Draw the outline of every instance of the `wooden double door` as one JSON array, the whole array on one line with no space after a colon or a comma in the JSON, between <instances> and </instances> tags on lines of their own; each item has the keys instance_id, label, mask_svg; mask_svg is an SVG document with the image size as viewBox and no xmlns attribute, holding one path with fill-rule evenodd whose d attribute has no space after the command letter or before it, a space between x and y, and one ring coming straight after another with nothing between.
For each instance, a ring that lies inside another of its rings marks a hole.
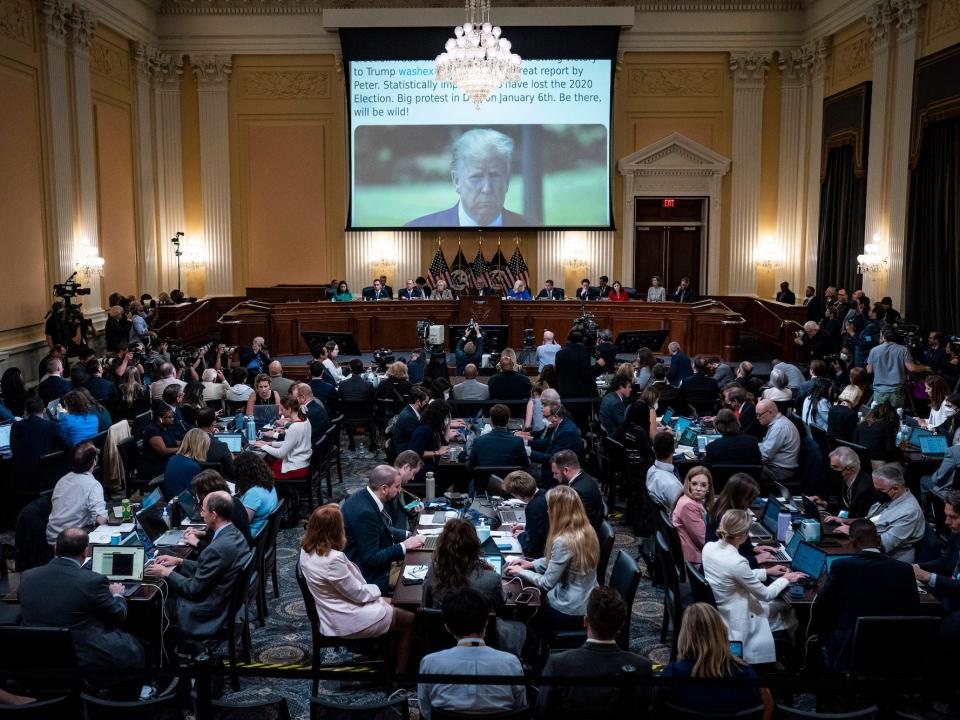
<instances>
[{"instance_id":1,"label":"wooden double door","mask_svg":"<svg viewBox=\"0 0 960 720\"><path fill-rule=\"evenodd\" d=\"M649 287L652 276L659 276L668 293L676 289L683 277L690 278L690 286L700 293L704 292L701 275L704 219L703 215L704 199L698 198L675 199L672 205L664 206L664 198L637 198L635 238L635 285L640 292Z\"/></svg>"}]
</instances>

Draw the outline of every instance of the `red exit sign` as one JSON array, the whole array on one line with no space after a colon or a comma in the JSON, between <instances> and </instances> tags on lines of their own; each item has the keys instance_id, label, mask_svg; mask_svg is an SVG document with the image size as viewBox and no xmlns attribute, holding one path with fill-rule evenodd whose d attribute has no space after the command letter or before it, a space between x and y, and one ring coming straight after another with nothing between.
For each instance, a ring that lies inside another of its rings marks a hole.
<instances>
[{"instance_id":1,"label":"red exit sign","mask_svg":"<svg viewBox=\"0 0 960 720\"><path fill-rule=\"evenodd\" d=\"M665 198L662 202L664 208L673 208L675 205L675 199L671 198Z\"/></svg>"}]
</instances>

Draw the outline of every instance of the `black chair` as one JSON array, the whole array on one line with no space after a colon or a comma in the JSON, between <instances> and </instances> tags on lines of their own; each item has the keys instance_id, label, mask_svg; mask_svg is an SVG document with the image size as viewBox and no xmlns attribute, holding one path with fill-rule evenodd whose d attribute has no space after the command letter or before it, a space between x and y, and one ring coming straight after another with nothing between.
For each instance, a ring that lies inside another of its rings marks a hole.
<instances>
[{"instance_id":1,"label":"black chair","mask_svg":"<svg viewBox=\"0 0 960 720\"><path fill-rule=\"evenodd\" d=\"M54 693L71 693L79 688L80 679L72 677L70 673L76 669L76 656L73 638L70 629L55 627L28 627L12 626L0 626L0 647L7 648L10 652L0 653L0 676L4 676L4 670L13 672L27 668L42 668L46 671L60 674L56 679L46 677L22 682L24 694L31 695L38 691L45 694Z\"/></svg>"},{"instance_id":2,"label":"black chair","mask_svg":"<svg viewBox=\"0 0 960 720\"><path fill-rule=\"evenodd\" d=\"M59 479L67 473L68 464L67 451L61 450L41 456L35 471L33 485L35 490L39 492L53 489Z\"/></svg>"},{"instance_id":3,"label":"black chair","mask_svg":"<svg viewBox=\"0 0 960 720\"><path fill-rule=\"evenodd\" d=\"M715 493L719 494L731 476L738 473L746 473L756 480L759 484L761 480L762 469L761 465L715 463L709 465L713 479Z\"/></svg>"},{"instance_id":4,"label":"black chair","mask_svg":"<svg viewBox=\"0 0 960 720\"><path fill-rule=\"evenodd\" d=\"M23 705L0 705L0 720L51 720L57 718L64 718L73 717L77 715L72 697L65 695Z\"/></svg>"},{"instance_id":5,"label":"black chair","mask_svg":"<svg viewBox=\"0 0 960 720\"><path fill-rule=\"evenodd\" d=\"M878 709L876 705L859 710L843 713L821 713L796 709L777 703L774 709L773 720L874 720L878 714Z\"/></svg>"},{"instance_id":6,"label":"black chair","mask_svg":"<svg viewBox=\"0 0 960 720\"><path fill-rule=\"evenodd\" d=\"M224 405L224 400L220 399L220 400L205 400L206 407L213 409L216 411L223 411L225 406Z\"/></svg>"},{"instance_id":7,"label":"black chair","mask_svg":"<svg viewBox=\"0 0 960 720\"><path fill-rule=\"evenodd\" d=\"M663 614L660 639L661 643L666 642L668 627L672 623L670 661L676 660L678 636L681 624L683 609L681 598L679 571L673 559L669 543L658 529L655 536L655 548L656 560L663 579L664 587Z\"/></svg>"},{"instance_id":8,"label":"black chair","mask_svg":"<svg viewBox=\"0 0 960 720\"><path fill-rule=\"evenodd\" d=\"M350 446L352 447L354 438L365 433L369 434L370 440L370 449L373 453L376 439L374 412L375 406L366 401L352 401L342 400L341 405L341 412L343 417L342 428L347 434Z\"/></svg>"},{"instance_id":9,"label":"black chair","mask_svg":"<svg viewBox=\"0 0 960 720\"><path fill-rule=\"evenodd\" d=\"M861 468L868 470L872 467L872 461L869 449L862 445L840 439L834 439L833 443L835 447L847 447L855 451L860 461Z\"/></svg>"},{"instance_id":10,"label":"black chair","mask_svg":"<svg viewBox=\"0 0 960 720\"><path fill-rule=\"evenodd\" d=\"M604 521L601 525L599 536L599 553L597 569L597 580L600 585L606 585L606 574L615 541L615 531L608 521Z\"/></svg>"},{"instance_id":11,"label":"black chair","mask_svg":"<svg viewBox=\"0 0 960 720\"><path fill-rule=\"evenodd\" d=\"M286 698L280 698L275 700L269 701L246 703L229 702L221 700L212 700L210 717L214 720L290 720L291 716Z\"/></svg>"},{"instance_id":12,"label":"black chair","mask_svg":"<svg viewBox=\"0 0 960 720\"><path fill-rule=\"evenodd\" d=\"M690 562L686 562L685 565L688 581L691 589L691 595L694 602L703 602L716 607L716 601L712 589L707 582L703 573L696 565Z\"/></svg>"},{"instance_id":13,"label":"black chair","mask_svg":"<svg viewBox=\"0 0 960 720\"><path fill-rule=\"evenodd\" d=\"M139 478L138 471L138 467L140 451L140 447L136 438L132 436L123 439L117 445L117 452L123 468L124 478L124 487L127 493L130 493L138 483Z\"/></svg>"},{"instance_id":14,"label":"black chair","mask_svg":"<svg viewBox=\"0 0 960 720\"><path fill-rule=\"evenodd\" d=\"M851 658L852 676L857 677L875 678L894 677L899 681L906 679L921 679L935 674L935 654L929 650L938 646L940 618L925 616L872 616L859 618L855 626Z\"/></svg>"},{"instance_id":15,"label":"black chair","mask_svg":"<svg viewBox=\"0 0 960 720\"><path fill-rule=\"evenodd\" d=\"M149 425L152 420L152 412L148 410L134 417L131 427L131 434L138 440L140 440L147 425Z\"/></svg>"},{"instance_id":16,"label":"black chair","mask_svg":"<svg viewBox=\"0 0 960 720\"><path fill-rule=\"evenodd\" d=\"M701 712L688 709L668 703L664 703L665 716L671 720L762 720L764 711L764 707L762 705L735 713L717 713Z\"/></svg>"},{"instance_id":17,"label":"black chair","mask_svg":"<svg viewBox=\"0 0 960 720\"><path fill-rule=\"evenodd\" d=\"M88 720L172 720L183 718L180 699L175 691L144 701L139 700L131 701L113 701L100 698L83 692L80 697L84 708L84 717Z\"/></svg>"},{"instance_id":18,"label":"black chair","mask_svg":"<svg viewBox=\"0 0 960 720\"><path fill-rule=\"evenodd\" d=\"M401 412L405 404L403 398L388 398L377 398L375 401L375 416L377 432L379 437L384 437L386 427L393 417Z\"/></svg>"},{"instance_id":19,"label":"black chair","mask_svg":"<svg viewBox=\"0 0 960 720\"><path fill-rule=\"evenodd\" d=\"M670 553L674 563L677 567L678 576L681 583L686 582L685 569L685 564L680 537L678 532L673 524L672 519L668 512L660 507L657 517L657 528L664 536L667 541L670 548Z\"/></svg>"},{"instance_id":20,"label":"black chair","mask_svg":"<svg viewBox=\"0 0 960 720\"><path fill-rule=\"evenodd\" d=\"M617 636L616 640L621 649L629 651L630 631L633 605L642 574L634 557L621 549L617 555L610 575L609 586L617 590L626 604L628 610L627 619Z\"/></svg>"},{"instance_id":21,"label":"black chair","mask_svg":"<svg viewBox=\"0 0 960 720\"><path fill-rule=\"evenodd\" d=\"M505 478L510 473L516 470L525 469L517 466L477 466L469 469L470 475L473 482L476 494L486 494L489 482L490 476L495 475L501 478Z\"/></svg>"},{"instance_id":22,"label":"black chair","mask_svg":"<svg viewBox=\"0 0 960 720\"><path fill-rule=\"evenodd\" d=\"M495 713L463 713L435 708L431 710L431 717L435 720L529 720L531 717L531 710L528 706L517 710Z\"/></svg>"},{"instance_id":23,"label":"black chair","mask_svg":"<svg viewBox=\"0 0 960 720\"><path fill-rule=\"evenodd\" d=\"M323 697L311 697L311 720L407 720L409 716L409 705L406 697L369 703L359 703L352 701L341 703L335 703Z\"/></svg>"},{"instance_id":24,"label":"black chair","mask_svg":"<svg viewBox=\"0 0 960 720\"><path fill-rule=\"evenodd\" d=\"M254 603L257 609L259 627L265 627L265 601L261 604L261 587L262 581L261 572L267 536L266 525L253 538L250 547L253 558L253 569L249 576L248 584L245 596L245 607L249 607L249 603Z\"/></svg>"},{"instance_id":25,"label":"black chair","mask_svg":"<svg viewBox=\"0 0 960 720\"><path fill-rule=\"evenodd\" d=\"M266 597L266 586L268 574L272 579L274 598L279 598L279 588L277 566L277 538L280 526L280 522L284 509L284 500L281 500L276 507L268 516L266 523L259 534L265 534L263 554L258 572L259 576L259 588L258 611L264 618L268 617L268 613Z\"/></svg>"},{"instance_id":26,"label":"black chair","mask_svg":"<svg viewBox=\"0 0 960 720\"><path fill-rule=\"evenodd\" d=\"M488 417L490 408L496 403L491 400L484 401L478 400L453 400L453 411L455 416L461 418L475 418L479 413L481 416ZM511 410L511 417L515 417L514 416Z\"/></svg>"},{"instance_id":27,"label":"black chair","mask_svg":"<svg viewBox=\"0 0 960 720\"><path fill-rule=\"evenodd\" d=\"M15 568L17 572L23 572L31 568L43 565L53 557L52 549L46 539L46 528L52 508L52 489L42 493L36 498L25 505L20 511L17 516L15 528Z\"/></svg>"}]
</instances>

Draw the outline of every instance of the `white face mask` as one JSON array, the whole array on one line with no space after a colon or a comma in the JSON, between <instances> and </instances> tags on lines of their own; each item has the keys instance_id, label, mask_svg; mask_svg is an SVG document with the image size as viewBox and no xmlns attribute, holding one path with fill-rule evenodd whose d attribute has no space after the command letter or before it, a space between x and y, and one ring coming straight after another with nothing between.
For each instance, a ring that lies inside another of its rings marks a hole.
<instances>
[{"instance_id":1,"label":"white face mask","mask_svg":"<svg viewBox=\"0 0 960 720\"><path fill-rule=\"evenodd\" d=\"M658 408L658 404L656 401L653 405L653 409L655 412Z\"/></svg>"},{"instance_id":2,"label":"white face mask","mask_svg":"<svg viewBox=\"0 0 960 720\"><path fill-rule=\"evenodd\" d=\"M444 400L448 400L449 398L449 391L445 391L444 394Z\"/></svg>"}]
</instances>

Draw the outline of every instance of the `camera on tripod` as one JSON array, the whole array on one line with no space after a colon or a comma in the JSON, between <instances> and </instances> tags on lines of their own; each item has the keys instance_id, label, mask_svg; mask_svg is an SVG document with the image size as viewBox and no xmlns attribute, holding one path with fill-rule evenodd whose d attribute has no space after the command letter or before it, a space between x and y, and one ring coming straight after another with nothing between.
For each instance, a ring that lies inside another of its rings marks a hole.
<instances>
[{"instance_id":1,"label":"camera on tripod","mask_svg":"<svg viewBox=\"0 0 960 720\"><path fill-rule=\"evenodd\" d=\"M379 348L374 350L372 358L377 373L381 374L385 373L388 366L396 361L392 350L387 348Z\"/></svg>"},{"instance_id":2,"label":"camera on tripod","mask_svg":"<svg viewBox=\"0 0 960 720\"><path fill-rule=\"evenodd\" d=\"M91 295L91 288L82 288L80 283L71 277L64 282L53 285L53 296L62 298L66 300L74 297L87 295ZM67 305L71 304L68 301Z\"/></svg>"}]
</instances>

